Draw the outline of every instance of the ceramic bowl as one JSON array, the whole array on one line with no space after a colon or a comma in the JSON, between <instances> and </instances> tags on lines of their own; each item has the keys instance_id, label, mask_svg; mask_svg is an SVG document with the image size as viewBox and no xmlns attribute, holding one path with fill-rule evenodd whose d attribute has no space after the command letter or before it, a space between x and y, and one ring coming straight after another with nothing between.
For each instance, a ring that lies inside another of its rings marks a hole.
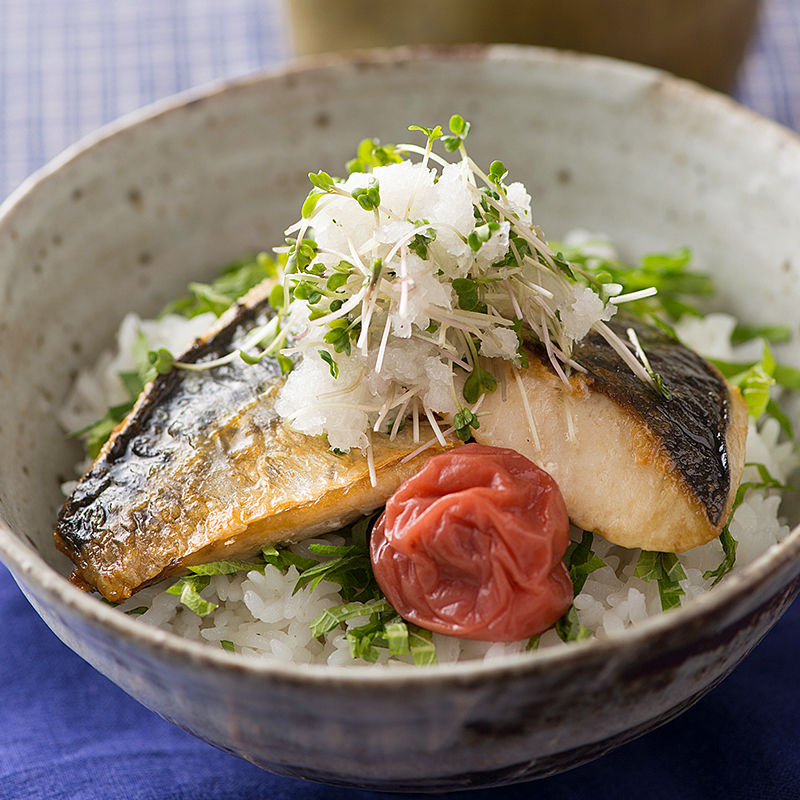
<instances>
[{"instance_id":1,"label":"ceramic bowl","mask_svg":"<svg viewBox=\"0 0 800 800\"><path fill-rule=\"evenodd\" d=\"M147 707L204 739L278 773L355 786L389 789L443 790L516 781L550 774L589 760L675 716L721 680L762 638L798 592L800 528L756 562L681 610L654 618L612 639L483 663L392 669L303 667L237 656L156 630L111 608L66 582L69 566L51 546L61 480L70 476L79 448L64 437L53 416L78 368L104 349L126 310L152 314L191 279L208 279L219 266L242 254L277 243L308 189L307 172L343 165L363 136L406 140L408 123L435 124L457 111L472 121L471 154L480 164L498 157L533 190L538 220L552 237L578 226L605 231L631 253L686 244L719 279L719 303L754 324L777 320L797 323L800 300L800 144L794 136L723 98L655 71L596 58L514 47L471 47L466 49L397 51L307 63L281 72L193 92L132 115L76 145L27 181L0 209L0 455L0 554L40 615L64 642ZM800 366L798 344L781 351L780 358ZM800 518L797 506L788 510L793 526Z\"/></svg>"}]
</instances>

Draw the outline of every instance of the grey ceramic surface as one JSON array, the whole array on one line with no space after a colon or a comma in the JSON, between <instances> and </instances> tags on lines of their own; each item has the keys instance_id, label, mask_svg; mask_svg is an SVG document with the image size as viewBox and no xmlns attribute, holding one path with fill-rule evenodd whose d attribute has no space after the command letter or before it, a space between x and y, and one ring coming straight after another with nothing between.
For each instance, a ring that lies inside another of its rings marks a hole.
<instances>
[{"instance_id":1,"label":"grey ceramic surface","mask_svg":"<svg viewBox=\"0 0 800 800\"><path fill-rule=\"evenodd\" d=\"M753 323L800 320L800 143L791 134L705 91L646 69L545 51L497 47L393 53L309 63L307 67L198 92L135 115L75 147L27 182L0 210L0 554L42 617L67 644L144 704L197 735L274 771L333 782L390 789L446 789L512 781L556 772L598 755L679 713L728 673L773 625L798 590L800 528L764 557L685 609L651 620L615 639L483 664L391 670L296 667L243 658L167 635L123 615L67 584L68 565L50 546L60 480L70 475L78 447L64 439L52 415L77 367L101 351L127 309L151 314L193 279L204 279L233 257L280 242L282 229L295 218L311 170L337 171L364 136L407 141L406 125L443 123L456 110L473 122L470 152L481 163L498 157L533 190L535 215L551 237L577 226L605 231L632 252L688 244L720 283L719 303ZM780 358L800 366L800 350L794 344ZM788 509L794 526L800 518L796 504Z\"/></svg>"}]
</instances>

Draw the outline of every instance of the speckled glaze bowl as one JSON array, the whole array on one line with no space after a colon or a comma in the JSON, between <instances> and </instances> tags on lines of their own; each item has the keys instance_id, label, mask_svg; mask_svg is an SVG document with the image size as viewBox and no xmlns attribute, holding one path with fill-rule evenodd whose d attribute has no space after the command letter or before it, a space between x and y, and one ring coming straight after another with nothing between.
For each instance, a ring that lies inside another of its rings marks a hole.
<instances>
[{"instance_id":1,"label":"speckled glaze bowl","mask_svg":"<svg viewBox=\"0 0 800 800\"><path fill-rule=\"evenodd\" d=\"M277 243L308 188L306 172L343 164L363 136L406 140L409 122L433 125L457 111L473 122L470 152L481 163L498 157L533 190L538 219L552 237L576 226L605 231L632 253L686 243L719 279L719 303L753 323L781 320L797 326L800 303L800 142L791 134L717 96L649 69L521 47L387 52L307 63L283 72L194 92L133 115L78 144L30 179L0 208L0 554L43 619L63 641L146 706L204 739L278 773L349 785L384 789L447 790L544 776L584 762L672 718L720 681L763 637L799 591L800 528L756 562L685 608L650 620L616 638L481 664L395 669L302 667L243 658L155 630L111 608L67 583L68 564L52 548L51 532L60 498L59 481L70 476L78 445L65 439L52 416L77 369L105 346L126 310L152 314L192 278L206 279L233 257ZM779 357L800 366L800 350L795 343ZM787 511L794 526L800 518L797 503Z\"/></svg>"}]
</instances>

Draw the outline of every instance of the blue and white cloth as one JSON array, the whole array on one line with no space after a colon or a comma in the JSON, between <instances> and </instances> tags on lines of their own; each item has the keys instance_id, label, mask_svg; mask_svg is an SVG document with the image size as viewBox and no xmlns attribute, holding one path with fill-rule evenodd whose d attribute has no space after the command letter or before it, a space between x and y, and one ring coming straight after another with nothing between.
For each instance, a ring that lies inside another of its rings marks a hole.
<instances>
[{"instance_id":1,"label":"blue and white cloth","mask_svg":"<svg viewBox=\"0 0 800 800\"><path fill-rule=\"evenodd\" d=\"M291 54L281 0L0 0L0 200L33 171L69 144L100 125L149 102L213 79L238 76L283 63ZM187 735L140 706L61 644L37 617L4 568L0 567L0 612L3 622L0 646L0 800L262 800L390 797L309 784L273 776ZM761 646L720 686L679 719L589 765L537 783L453 796L471 800L520 800L527 798L614 800L643 796L651 800L797 800L800 796L800 604L796 603ZM744 66L734 95L752 108L800 131L800 1L766 0L760 28Z\"/></svg>"}]
</instances>

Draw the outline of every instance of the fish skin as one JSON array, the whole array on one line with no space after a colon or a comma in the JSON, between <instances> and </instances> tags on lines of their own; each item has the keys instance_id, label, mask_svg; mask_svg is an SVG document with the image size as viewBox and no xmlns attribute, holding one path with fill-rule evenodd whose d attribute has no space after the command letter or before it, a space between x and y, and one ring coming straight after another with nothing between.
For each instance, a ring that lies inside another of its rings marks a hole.
<instances>
[{"instance_id":1,"label":"fish skin","mask_svg":"<svg viewBox=\"0 0 800 800\"><path fill-rule=\"evenodd\" d=\"M480 443L514 448L551 474L562 490L571 522L624 547L679 553L717 537L728 520L744 465L747 408L737 388L730 387L712 365L665 334L640 322L622 318L610 326L625 341L627 327L634 328L654 371L662 376L671 396L667 399L633 374L601 336L593 332L577 345L572 357L588 371L571 375L569 389L553 372L543 351L531 350L529 369L519 371L541 443L536 446L510 365L505 367L501 380L508 397L503 402L500 391L486 397L481 407L480 428L473 434ZM568 413L571 417L573 434L571 438Z\"/></svg>"},{"instance_id":2,"label":"fish skin","mask_svg":"<svg viewBox=\"0 0 800 800\"><path fill-rule=\"evenodd\" d=\"M335 455L324 438L300 434L283 425L273 406L283 378L276 360L268 358L253 366L238 360L200 373L177 369L156 378L142 394L130 414L115 431L60 513L54 535L56 546L76 563L72 581L83 588L96 589L108 600L120 602L148 583L185 572L188 566L255 554L264 545L300 539L339 528L376 508L433 453L443 450L438 444L411 459L406 458L418 448L408 427L391 442L387 435L372 435L377 486L370 485L367 460L360 452ZM273 315L267 300L272 283L259 285L220 318L216 326L179 359L185 362L198 362L226 354L246 331ZM427 425L421 425L421 442L434 437Z\"/></svg>"}]
</instances>

